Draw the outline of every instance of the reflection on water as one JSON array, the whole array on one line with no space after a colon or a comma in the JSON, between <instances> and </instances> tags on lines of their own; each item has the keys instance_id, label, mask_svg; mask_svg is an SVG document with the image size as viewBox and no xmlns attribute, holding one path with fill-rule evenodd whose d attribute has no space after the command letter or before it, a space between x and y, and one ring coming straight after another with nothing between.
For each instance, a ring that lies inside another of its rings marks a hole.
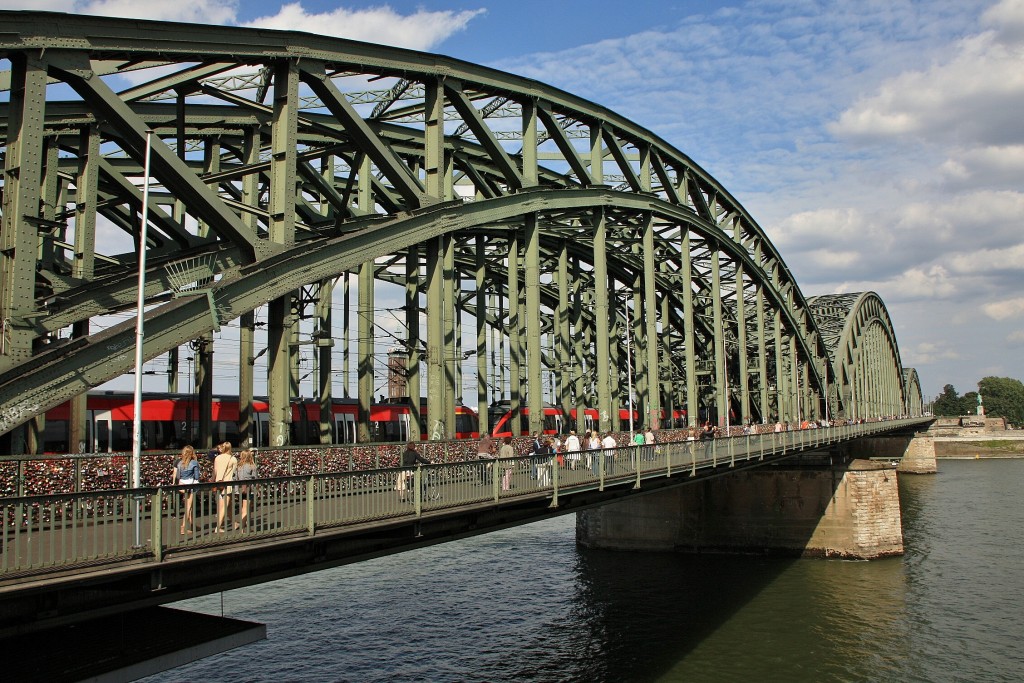
<instances>
[{"instance_id":1,"label":"reflection on water","mask_svg":"<svg viewBox=\"0 0 1024 683\"><path fill-rule=\"evenodd\" d=\"M900 476L906 556L869 562L628 553L576 549L573 517L568 517L224 594L225 614L267 622L269 640L154 677L158 680L463 681L714 681L762 678L784 681L869 681L1022 680L1024 660L1016 651L1024 605L1022 573L1024 513L1018 499L1024 461L971 461L941 461L938 476ZM220 613L219 595L182 603L193 609Z\"/></svg>"}]
</instances>

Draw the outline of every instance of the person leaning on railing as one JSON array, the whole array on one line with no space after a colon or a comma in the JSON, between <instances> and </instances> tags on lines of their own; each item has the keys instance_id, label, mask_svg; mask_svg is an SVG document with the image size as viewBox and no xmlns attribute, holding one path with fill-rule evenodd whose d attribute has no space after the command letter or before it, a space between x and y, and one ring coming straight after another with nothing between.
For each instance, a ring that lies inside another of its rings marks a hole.
<instances>
[{"instance_id":1,"label":"person leaning on railing","mask_svg":"<svg viewBox=\"0 0 1024 683\"><path fill-rule=\"evenodd\" d=\"M199 464L196 458L194 449L190 444L182 449L180 458L172 473L172 484L179 485L197 484L200 480L200 471ZM180 534L193 533L193 512L195 489L187 488L182 491L184 498L184 507Z\"/></svg>"},{"instance_id":2,"label":"person leaning on railing","mask_svg":"<svg viewBox=\"0 0 1024 683\"><path fill-rule=\"evenodd\" d=\"M401 466L404 470L399 473L395 488L399 493L400 500L406 501L406 492L409 487L409 481L413 476L412 468L419 464L430 464L431 461L422 456L418 451L416 442L408 442L406 448L402 454L401 459Z\"/></svg>"},{"instance_id":3,"label":"person leaning on railing","mask_svg":"<svg viewBox=\"0 0 1024 683\"><path fill-rule=\"evenodd\" d=\"M251 502L254 500L254 486L246 483L236 486L240 502L238 522L234 525L237 530L240 526L243 531L248 529ZM235 477L236 481L246 482L254 479L259 475L252 450L246 449L239 454Z\"/></svg>"}]
</instances>

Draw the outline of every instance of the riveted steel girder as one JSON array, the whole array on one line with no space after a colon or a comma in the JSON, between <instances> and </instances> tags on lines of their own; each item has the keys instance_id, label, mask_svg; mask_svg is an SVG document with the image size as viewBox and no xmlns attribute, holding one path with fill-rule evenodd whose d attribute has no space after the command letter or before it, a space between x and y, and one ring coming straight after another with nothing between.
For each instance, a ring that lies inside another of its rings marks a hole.
<instances>
[{"instance_id":1,"label":"riveted steel girder","mask_svg":"<svg viewBox=\"0 0 1024 683\"><path fill-rule=\"evenodd\" d=\"M176 298L167 269L186 258L210 253L217 279L210 284L217 318L230 321L272 301L272 433L281 442L295 385L296 290L360 269L361 307L371 310L373 282L388 281L405 286L409 392L420 393L419 318L426 293L428 422L450 429L461 380L462 316L475 317L477 404L482 413L489 393L530 409L530 430L539 428L545 372L554 377L549 395L563 407L599 407L601 430L616 427L628 379L635 378L644 419L668 418L668 408L685 409L692 424L703 410L750 419L833 411L855 404L860 412L903 404L906 390L891 329L858 321L841 370L827 321L820 322L767 236L729 192L685 155L641 126L591 102L540 83L449 58L292 32L196 26L183 35L180 25L27 12L3 13L0 53L13 65L0 81L12 94L0 107L0 142L6 150L2 239L20 255L0 263L5 336L0 355L0 432L129 369L130 325L89 328L96 316L126 310L135 300L144 131L154 130L153 197L147 279L146 359L170 351L212 329L209 304L197 297ZM47 102L48 83L69 85L79 100ZM44 196L63 198L50 213L26 211ZM132 247L106 237L110 226L129 236ZM372 365L375 348L364 343L359 363ZM365 405L373 388L366 374L358 394ZM347 302L340 337L349 338ZM252 357L252 340L244 337L242 355ZM238 390L251 395L251 375Z\"/></svg>"}]
</instances>

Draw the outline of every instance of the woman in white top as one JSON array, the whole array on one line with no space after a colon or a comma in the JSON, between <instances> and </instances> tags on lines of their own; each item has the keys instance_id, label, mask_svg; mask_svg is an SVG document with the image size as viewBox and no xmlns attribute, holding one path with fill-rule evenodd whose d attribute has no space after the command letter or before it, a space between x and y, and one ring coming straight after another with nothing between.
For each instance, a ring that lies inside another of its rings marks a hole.
<instances>
[{"instance_id":1,"label":"woman in white top","mask_svg":"<svg viewBox=\"0 0 1024 683\"><path fill-rule=\"evenodd\" d=\"M225 442L218 446L219 453L214 460L214 482L234 482L237 465L237 459L232 453L231 443ZM232 486L226 483L215 488L217 499L218 514L216 526L212 532L221 533L225 531L225 523L230 524L232 517Z\"/></svg>"}]
</instances>

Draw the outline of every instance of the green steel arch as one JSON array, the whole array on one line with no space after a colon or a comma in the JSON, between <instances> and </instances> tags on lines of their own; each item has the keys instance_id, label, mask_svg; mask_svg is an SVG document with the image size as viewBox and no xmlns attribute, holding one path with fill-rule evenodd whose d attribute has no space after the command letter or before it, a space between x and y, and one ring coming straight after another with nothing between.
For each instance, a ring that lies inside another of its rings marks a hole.
<instances>
[{"instance_id":1,"label":"green steel arch","mask_svg":"<svg viewBox=\"0 0 1024 683\"><path fill-rule=\"evenodd\" d=\"M147 227L145 359L165 356L176 379L179 347L198 339L200 400L212 392L212 329L239 321L239 396L252 398L256 332L253 310L266 305L272 441L287 442L290 400L301 391L296 348L312 343L319 361L315 393L325 402L332 397L332 343L358 336L358 398L365 411L373 395L373 309L381 282L404 289L402 347L408 351L406 392L427 397L429 434L443 437L453 424L463 358L476 355L475 386L481 416L496 398L530 409L531 431L539 426L546 371L553 403L599 408L602 429L615 429L631 392L645 422L685 411L690 424L703 414L724 424L844 414L883 414L893 399L888 364L900 362L891 329L868 345L857 335L841 375L813 308L763 230L722 185L670 144L612 111L542 83L436 55L297 33L23 12L0 12L0 89L10 94L0 106L0 144L5 152L0 260L0 434L26 423L30 449L46 409L70 399L76 425L83 414L82 392L132 370L133 321L107 326L102 317L135 306L142 223ZM339 323L330 313L339 276L358 276L358 301ZM144 217L142 182L147 145L150 150L150 203ZM299 340L306 318L315 322L310 341Z\"/></svg>"},{"instance_id":2,"label":"green steel arch","mask_svg":"<svg viewBox=\"0 0 1024 683\"><path fill-rule=\"evenodd\" d=\"M916 370L902 366L894 328L887 310L881 298L873 292L811 296L809 303L824 338L837 380L836 397L842 413L854 418L894 415L921 415L922 401Z\"/></svg>"}]
</instances>

